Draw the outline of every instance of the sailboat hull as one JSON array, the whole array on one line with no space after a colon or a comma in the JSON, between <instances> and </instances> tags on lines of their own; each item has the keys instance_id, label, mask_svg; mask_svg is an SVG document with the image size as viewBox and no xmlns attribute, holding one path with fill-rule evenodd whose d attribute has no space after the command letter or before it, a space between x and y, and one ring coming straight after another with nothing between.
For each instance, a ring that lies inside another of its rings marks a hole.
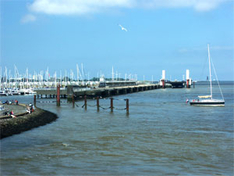
<instances>
[{"instance_id":1,"label":"sailboat hull","mask_svg":"<svg viewBox=\"0 0 234 176\"><path fill-rule=\"evenodd\" d=\"M208 101L194 101L190 102L190 105L197 106L225 106L225 102L222 100L212 100L214 101L210 100Z\"/></svg>"}]
</instances>

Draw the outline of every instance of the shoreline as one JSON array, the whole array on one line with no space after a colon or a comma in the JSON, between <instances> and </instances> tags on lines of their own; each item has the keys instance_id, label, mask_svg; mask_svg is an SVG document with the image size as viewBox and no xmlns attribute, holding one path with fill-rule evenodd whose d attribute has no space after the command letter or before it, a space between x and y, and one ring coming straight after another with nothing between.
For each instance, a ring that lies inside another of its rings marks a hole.
<instances>
[{"instance_id":1,"label":"shoreline","mask_svg":"<svg viewBox=\"0 0 234 176\"><path fill-rule=\"evenodd\" d=\"M11 136L15 134L19 134L22 132L30 130L37 127L45 125L54 121L59 117L55 114L46 110L41 109L37 107L35 111L33 113L29 114L21 115L22 116L17 116L18 114L15 115L18 117L14 118L0 119L0 127L1 131L0 135L0 139Z\"/></svg>"}]
</instances>

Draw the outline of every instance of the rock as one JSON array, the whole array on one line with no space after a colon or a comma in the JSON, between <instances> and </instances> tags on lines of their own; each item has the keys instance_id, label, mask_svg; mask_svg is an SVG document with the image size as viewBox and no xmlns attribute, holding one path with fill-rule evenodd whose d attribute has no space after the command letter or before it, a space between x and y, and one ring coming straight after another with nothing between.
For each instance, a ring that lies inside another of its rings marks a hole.
<instances>
[{"instance_id":1,"label":"rock","mask_svg":"<svg viewBox=\"0 0 234 176\"><path fill-rule=\"evenodd\" d=\"M48 111L40 109L41 108L36 108L36 109L33 113L24 115L23 116L19 116L15 118L1 119L0 122L0 128L1 130L0 139L16 134L18 134L20 133L31 129L37 127L50 123L54 121L58 118L57 115Z\"/></svg>"}]
</instances>

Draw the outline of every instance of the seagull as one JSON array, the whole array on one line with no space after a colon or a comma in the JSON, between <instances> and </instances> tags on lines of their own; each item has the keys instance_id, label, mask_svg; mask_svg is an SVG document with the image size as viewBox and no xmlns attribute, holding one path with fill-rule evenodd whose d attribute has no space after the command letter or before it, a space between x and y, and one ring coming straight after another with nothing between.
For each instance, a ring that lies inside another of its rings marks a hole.
<instances>
[{"instance_id":1,"label":"seagull","mask_svg":"<svg viewBox=\"0 0 234 176\"><path fill-rule=\"evenodd\" d=\"M123 26L119 24L119 25L121 28L121 30L123 30L127 32L127 29L123 27Z\"/></svg>"}]
</instances>

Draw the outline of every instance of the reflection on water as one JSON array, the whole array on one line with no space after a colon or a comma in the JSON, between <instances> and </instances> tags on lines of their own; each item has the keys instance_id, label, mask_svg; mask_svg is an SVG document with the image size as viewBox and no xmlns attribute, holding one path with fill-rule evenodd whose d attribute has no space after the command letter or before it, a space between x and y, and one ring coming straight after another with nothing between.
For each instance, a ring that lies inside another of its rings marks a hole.
<instances>
[{"instance_id":1,"label":"reflection on water","mask_svg":"<svg viewBox=\"0 0 234 176\"><path fill-rule=\"evenodd\" d=\"M199 93L205 91L206 87L201 85L193 89L175 89L155 90L118 96L114 98L121 99L129 98L130 102L130 113L129 117L124 110L115 110L111 114L109 109L101 109L97 113L94 100L88 100L89 105L87 111L82 108L83 102L76 102L77 106L73 109L71 104L63 103L60 108L51 103L38 104L39 107L46 109L58 114L59 118L56 122L1 140L1 175L107 175L163 175L167 174L192 175L214 175L218 174L227 175L233 175L233 110L234 106L233 101L233 85L222 86L226 103L225 107L193 107L185 103L186 99L196 97ZM114 107L121 109L125 108L125 101L118 100L114 100ZM29 103L32 99L31 95L26 97L16 97L21 102ZM109 107L110 103L109 99L102 99L99 104L104 107Z\"/></svg>"}]
</instances>

